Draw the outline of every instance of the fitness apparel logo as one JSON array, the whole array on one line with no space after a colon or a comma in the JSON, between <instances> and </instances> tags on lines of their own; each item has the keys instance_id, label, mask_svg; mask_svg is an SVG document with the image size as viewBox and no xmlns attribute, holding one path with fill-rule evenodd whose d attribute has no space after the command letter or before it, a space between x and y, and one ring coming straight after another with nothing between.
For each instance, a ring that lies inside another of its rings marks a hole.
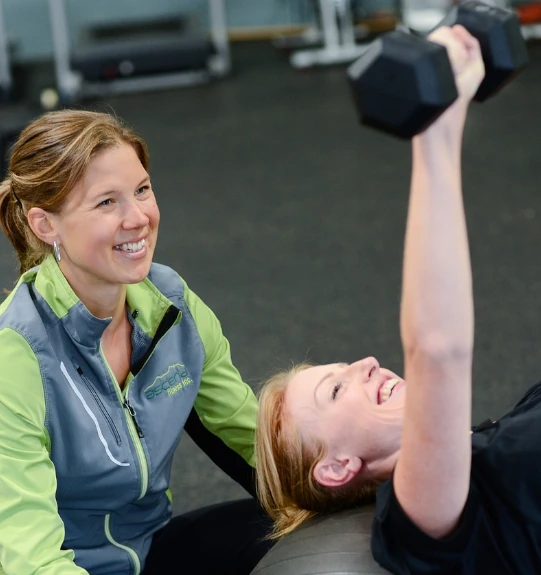
<instances>
[{"instance_id":1,"label":"fitness apparel logo","mask_svg":"<svg viewBox=\"0 0 541 575\"><path fill-rule=\"evenodd\" d=\"M177 363L170 366L169 367L166 373L157 377L151 385L144 390L147 399L151 400L160 395L165 394L168 396L172 396L184 388L193 383L186 367L183 364Z\"/></svg>"}]
</instances>

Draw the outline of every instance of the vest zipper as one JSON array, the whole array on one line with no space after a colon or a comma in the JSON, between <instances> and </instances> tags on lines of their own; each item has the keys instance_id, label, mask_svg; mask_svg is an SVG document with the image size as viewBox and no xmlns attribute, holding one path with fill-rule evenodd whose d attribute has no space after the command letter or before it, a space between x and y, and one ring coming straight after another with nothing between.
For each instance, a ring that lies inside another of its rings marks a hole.
<instances>
[{"instance_id":1,"label":"vest zipper","mask_svg":"<svg viewBox=\"0 0 541 575\"><path fill-rule=\"evenodd\" d=\"M128 411L131 417L139 438L144 438L144 436L143 432L138 424L135 415L136 417L136 412L129 402L127 396L124 400L123 404L124 408Z\"/></svg>"},{"instance_id":2,"label":"vest zipper","mask_svg":"<svg viewBox=\"0 0 541 575\"><path fill-rule=\"evenodd\" d=\"M129 383L122 391L106 359L100 344L100 353L113 383L120 403L126 410L127 416L125 416L129 433L136 451L141 477L141 491L138 499L142 499L144 496L148 487L148 465L141 441L141 437L142 431L129 410L126 405L128 395ZM132 408L133 414L136 412Z\"/></svg>"},{"instance_id":3,"label":"vest zipper","mask_svg":"<svg viewBox=\"0 0 541 575\"><path fill-rule=\"evenodd\" d=\"M141 473L141 488L139 499L144 497L148 488L149 472L148 465L141 439L144 438L144 433L135 418L136 414L128 399L129 389L132 380L128 382L122 391L108 364L100 343L100 354L108 370L111 380L116 383L115 388L118 397L121 404L129 415L126 418L128 429L136 451ZM158 343L165 335L173 325L181 312L175 306L171 305L166 311L160 323L149 348L145 354L131 370L132 375L135 377L149 359Z\"/></svg>"},{"instance_id":4,"label":"vest zipper","mask_svg":"<svg viewBox=\"0 0 541 575\"><path fill-rule=\"evenodd\" d=\"M73 365L85 386L90 393L105 419L116 441L117 445L121 445L121 436L114 423L113 419L100 398L98 393L90 380L85 376L81 367L77 365L75 361L72 360Z\"/></svg>"},{"instance_id":5,"label":"vest zipper","mask_svg":"<svg viewBox=\"0 0 541 575\"><path fill-rule=\"evenodd\" d=\"M179 309L172 305L170 305L166 311L157 329L154 337L147 351L146 352L133 367L131 371L134 377L139 373L153 353L155 348L159 342L166 334L173 325L181 313Z\"/></svg>"}]
</instances>

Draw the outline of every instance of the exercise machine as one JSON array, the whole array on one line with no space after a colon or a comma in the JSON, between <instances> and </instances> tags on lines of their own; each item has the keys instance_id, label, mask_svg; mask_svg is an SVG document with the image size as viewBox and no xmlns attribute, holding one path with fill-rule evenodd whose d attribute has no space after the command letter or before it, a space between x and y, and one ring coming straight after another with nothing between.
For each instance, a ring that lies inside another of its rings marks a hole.
<instances>
[{"instance_id":1,"label":"exercise machine","mask_svg":"<svg viewBox=\"0 0 541 575\"><path fill-rule=\"evenodd\" d=\"M309 28L303 36L295 40L290 39L290 46L301 46L301 48L293 51L290 56L290 63L294 68L301 69L316 66L338 64L350 62L359 57L364 50L363 38L368 35L368 30L358 30L354 23L353 6L351 0L316 0L318 26ZM287 47L289 42L285 39L278 39L273 43L277 47ZM321 44L316 47L305 47L311 44Z\"/></svg>"},{"instance_id":2,"label":"exercise machine","mask_svg":"<svg viewBox=\"0 0 541 575\"><path fill-rule=\"evenodd\" d=\"M8 165L8 158L10 147L24 127L28 124L35 115L31 109L24 103L16 103L14 92L14 83L11 66L9 39L7 33L7 28L5 24L3 5L3 0L0 0L0 181L2 180L6 172Z\"/></svg>"},{"instance_id":3,"label":"exercise machine","mask_svg":"<svg viewBox=\"0 0 541 575\"><path fill-rule=\"evenodd\" d=\"M187 86L205 83L228 74L231 68L231 61L225 11L224 0L208 0L210 29L209 36L185 37L180 33L166 34L95 43L73 50L70 45L69 27L66 0L49 0L49 8L53 38L54 58L58 101L62 104L85 98L92 98L121 93L136 92Z\"/></svg>"},{"instance_id":4,"label":"exercise machine","mask_svg":"<svg viewBox=\"0 0 541 575\"><path fill-rule=\"evenodd\" d=\"M313 0L316 9L317 25L309 27L300 37L286 38L287 37L276 38L273 43L276 48L291 48L290 63L294 68L301 69L321 65L328 65L350 63L362 55L368 46L370 32L366 26L357 26L355 22L356 0ZM448 8L448 0L440 0L427 7L424 0L420 3L416 0L396 0L393 8L396 18L405 26L423 32L430 30L443 18Z\"/></svg>"},{"instance_id":5,"label":"exercise machine","mask_svg":"<svg viewBox=\"0 0 541 575\"><path fill-rule=\"evenodd\" d=\"M12 79L11 70L9 60L9 43L4 18L3 6L2 6L0 1L0 102L7 101L11 93L13 80Z\"/></svg>"}]
</instances>

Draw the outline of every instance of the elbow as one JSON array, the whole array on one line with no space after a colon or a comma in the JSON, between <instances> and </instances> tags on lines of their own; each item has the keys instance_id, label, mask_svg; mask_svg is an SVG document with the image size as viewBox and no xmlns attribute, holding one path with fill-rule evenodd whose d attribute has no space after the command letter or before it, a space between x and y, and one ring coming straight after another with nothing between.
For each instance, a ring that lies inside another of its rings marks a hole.
<instances>
[{"instance_id":1,"label":"elbow","mask_svg":"<svg viewBox=\"0 0 541 575\"><path fill-rule=\"evenodd\" d=\"M406 360L421 361L425 363L444 365L471 363L473 359L473 337L469 338L464 337L460 338L454 338L438 333L432 333L408 342L403 342L404 356Z\"/></svg>"}]
</instances>

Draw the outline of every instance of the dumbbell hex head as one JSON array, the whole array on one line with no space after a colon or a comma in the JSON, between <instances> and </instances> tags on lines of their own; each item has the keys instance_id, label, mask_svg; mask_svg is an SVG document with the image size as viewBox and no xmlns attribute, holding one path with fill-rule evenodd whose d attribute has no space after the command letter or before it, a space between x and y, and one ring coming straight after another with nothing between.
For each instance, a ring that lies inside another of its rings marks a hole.
<instances>
[{"instance_id":1,"label":"dumbbell hex head","mask_svg":"<svg viewBox=\"0 0 541 575\"><path fill-rule=\"evenodd\" d=\"M404 139L409 139L421 132L437 118L458 96L452 68L445 47L418 36L414 36L399 30L395 30L382 36L370 44L365 53L348 68L347 73L349 84L361 123Z\"/></svg>"},{"instance_id":2,"label":"dumbbell hex head","mask_svg":"<svg viewBox=\"0 0 541 575\"><path fill-rule=\"evenodd\" d=\"M472 0L454 7L438 26L451 26L459 24L465 27L478 41L480 45L485 66L485 77L474 98L477 101L483 101L499 92L518 72L525 68L529 60L527 48L522 33L519 19L515 11L493 6L476 0Z\"/></svg>"}]
</instances>

